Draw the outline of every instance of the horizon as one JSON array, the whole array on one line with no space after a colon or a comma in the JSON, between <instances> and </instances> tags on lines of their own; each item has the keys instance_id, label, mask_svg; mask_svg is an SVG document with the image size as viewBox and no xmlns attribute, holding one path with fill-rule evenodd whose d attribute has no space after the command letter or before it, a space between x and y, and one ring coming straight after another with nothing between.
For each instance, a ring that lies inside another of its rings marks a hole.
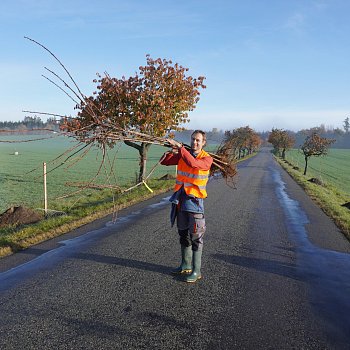
<instances>
[{"instance_id":1,"label":"horizon","mask_svg":"<svg viewBox=\"0 0 350 350\"><path fill-rule=\"evenodd\" d=\"M339 129L345 133L345 128L340 128L330 125L318 124L320 125L315 125L309 128L301 128L297 130L286 129L282 128L271 127L271 129L267 130L257 130L252 128L255 132L264 134L271 132L273 128L277 129L281 129L289 132L296 133L317 128L323 128L326 132L330 132L330 133L334 132ZM227 131L231 131L238 128L247 126L251 128L251 125L242 125L236 128L226 129L214 127L210 129L198 129L205 131L206 133L210 132L214 132L223 133ZM3 123L24 123L24 118L29 116L25 116L22 120L3 120L5 121L0 120L0 124ZM174 130L170 130L173 132L178 132L193 131L199 128L188 127L183 130L178 131ZM48 121L44 120L39 116L34 115L32 118L39 118L44 124ZM33 129L21 130L23 133L27 131L34 131L38 129L34 128ZM2 129L3 132L8 130ZM56 121L60 121L57 118ZM7 131L11 132L10 130Z\"/></svg>"}]
</instances>

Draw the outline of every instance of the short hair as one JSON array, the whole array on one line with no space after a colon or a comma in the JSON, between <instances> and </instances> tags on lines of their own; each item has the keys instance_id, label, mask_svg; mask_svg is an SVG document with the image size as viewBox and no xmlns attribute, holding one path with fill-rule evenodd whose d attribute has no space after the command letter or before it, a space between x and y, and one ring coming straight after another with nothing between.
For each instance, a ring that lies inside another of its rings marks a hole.
<instances>
[{"instance_id":1,"label":"short hair","mask_svg":"<svg viewBox=\"0 0 350 350\"><path fill-rule=\"evenodd\" d=\"M196 131L195 129L191 135L191 137L195 134L199 133L200 134L202 135L203 139L203 141L207 142L206 141L206 133L204 131L200 130L197 129Z\"/></svg>"}]
</instances>

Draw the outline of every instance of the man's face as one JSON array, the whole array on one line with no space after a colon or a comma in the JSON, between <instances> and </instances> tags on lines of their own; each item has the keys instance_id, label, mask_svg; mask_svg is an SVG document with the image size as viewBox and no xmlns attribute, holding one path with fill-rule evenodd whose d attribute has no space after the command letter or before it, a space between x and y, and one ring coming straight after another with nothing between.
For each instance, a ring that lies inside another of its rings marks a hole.
<instances>
[{"instance_id":1,"label":"man's face","mask_svg":"<svg viewBox=\"0 0 350 350\"><path fill-rule=\"evenodd\" d=\"M203 139L203 135L200 133L196 133L191 136L191 149L195 152L193 153L197 154L201 151L205 144L205 142Z\"/></svg>"}]
</instances>

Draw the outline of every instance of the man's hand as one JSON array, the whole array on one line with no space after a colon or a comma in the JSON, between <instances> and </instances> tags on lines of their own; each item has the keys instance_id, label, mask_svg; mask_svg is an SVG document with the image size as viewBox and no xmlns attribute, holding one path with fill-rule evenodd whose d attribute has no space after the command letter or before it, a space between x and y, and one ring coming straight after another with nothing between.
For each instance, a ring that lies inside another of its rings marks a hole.
<instances>
[{"instance_id":1,"label":"man's hand","mask_svg":"<svg viewBox=\"0 0 350 350\"><path fill-rule=\"evenodd\" d=\"M181 148L183 145L175 140L170 138L168 138L166 139L169 144L171 145L173 149L177 149L177 150Z\"/></svg>"}]
</instances>

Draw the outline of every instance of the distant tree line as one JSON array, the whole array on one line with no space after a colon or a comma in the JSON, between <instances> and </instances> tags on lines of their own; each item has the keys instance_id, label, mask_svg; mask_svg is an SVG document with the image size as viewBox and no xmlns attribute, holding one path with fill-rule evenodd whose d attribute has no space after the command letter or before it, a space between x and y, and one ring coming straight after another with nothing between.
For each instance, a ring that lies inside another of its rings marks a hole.
<instances>
[{"instance_id":1,"label":"distant tree line","mask_svg":"<svg viewBox=\"0 0 350 350\"><path fill-rule=\"evenodd\" d=\"M290 141L286 143L290 143L287 148L296 148L300 149L304 142L307 137L313 134L317 134L321 137L334 140L334 143L332 144L332 148L350 148L350 124L348 116L343 123L343 129L337 128L327 127L322 124L318 126L307 129L303 129L296 132L292 131L272 128L272 131L267 131L258 133L262 140L263 140L264 144L271 143L269 139L272 133L272 137L276 137L276 132L283 132L284 136L288 135L289 138L293 140L293 142Z\"/></svg>"},{"instance_id":2,"label":"distant tree line","mask_svg":"<svg viewBox=\"0 0 350 350\"><path fill-rule=\"evenodd\" d=\"M293 148L300 148L304 142L306 137L315 133L319 135L324 138L331 139L335 140L331 148L337 148L341 149L350 148L350 133L347 129L343 130L338 128L334 129L330 128L326 128L323 124L318 127L314 127L309 129L304 129L294 134L295 142Z\"/></svg>"},{"instance_id":3,"label":"distant tree line","mask_svg":"<svg viewBox=\"0 0 350 350\"><path fill-rule=\"evenodd\" d=\"M0 121L0 129L4 132L8 131L12 133L15 131L17 131L21 133L25 132L32 133L39 133L37 132L44 133L48 131L44 129L46 129L55 131L59 131L60 122L54 118L48 118L46 122L42 121L40 117L36 116L25 116L22 121Z\"/></svg>"}]
</instances>

